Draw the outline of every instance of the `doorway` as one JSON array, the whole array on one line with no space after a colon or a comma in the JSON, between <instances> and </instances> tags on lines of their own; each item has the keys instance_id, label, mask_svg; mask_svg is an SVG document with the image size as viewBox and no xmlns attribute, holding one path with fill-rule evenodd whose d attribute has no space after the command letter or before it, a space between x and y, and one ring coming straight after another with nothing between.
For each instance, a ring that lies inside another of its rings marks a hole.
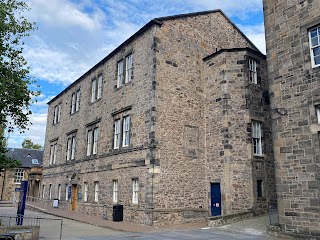
<instances>
[{"instance_id":1,"label":"doorway","mask_svg":"<svg viewBox=\"0 0 320 240\"><path fill-rule=\"evenodd\" d=\"M221 194L220 183L211 183L211 215L214 216L220 216L221 214Z\"/></svg>"},{"instance_id":2,"label":"doorway","mask_svg":"<svg viewBox=\"0 0 320 240\"><path fill-rule=\"evenodd\" d=\"M77 206L77 184L72 184L72 200L71 198L72 204L72 210L76 210Z\"/></svg>"}]
</instances>

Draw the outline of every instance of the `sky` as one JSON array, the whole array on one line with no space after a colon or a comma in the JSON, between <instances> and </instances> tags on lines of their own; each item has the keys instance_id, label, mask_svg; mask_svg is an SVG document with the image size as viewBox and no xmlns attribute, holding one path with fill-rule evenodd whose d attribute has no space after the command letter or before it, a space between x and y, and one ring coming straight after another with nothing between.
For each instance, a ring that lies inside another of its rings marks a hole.
<instances>
[{"instance_id":1,"label":"sky","mask_svg":"<svg viewBox=\"0 0 320 240\"><path fill-rule=\"evenodd\" d=\"M23 135L16 131L8 136L8 147L20 148L23 140L27 138L40 145L44 146L45 132L47 117L47 102L49 101L82 75L153 18L216 9L221 9L246 35L264 54L265 47L262 0L247 0L243 1L229 0L49 0L24 0L31 9L23 14L30 22L36 22L38 29L30 33L29 37L25 38L25 43L23 55L30 66L30 73L40 86L41 94L31 108L33 113L29 120L33 123Z\"/></svg>"}]
</instances>

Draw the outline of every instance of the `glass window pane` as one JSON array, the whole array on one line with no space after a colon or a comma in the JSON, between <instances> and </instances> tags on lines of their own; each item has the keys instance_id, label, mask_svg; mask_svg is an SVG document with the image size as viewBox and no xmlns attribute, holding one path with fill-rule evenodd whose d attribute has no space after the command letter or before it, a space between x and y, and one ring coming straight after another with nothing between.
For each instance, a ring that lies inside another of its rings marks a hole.
<instances>
[{"instance_id":1,"label":"glass window pane","mask_svg":"<svg viewBox=\"0 0 320 240\"><path fill-rule=\"evenodd\" d=\"M319 65L320 63L320 56L318 56L314 58L314 61L316 65Z\"/></svg>"},{"instance_id":2,"label":"glass window pane","mask_svg":"<svg viewBox=\"0 0 320 240\"><path fill-rule=\"evenodd\" d=\"M312 39L314 37L317 36L317 29L315 29L310 32L311 36Z\"/></svg>"},{"instance_id":3,"label":"glass window pane","mask_svg":"<svg viewBox=\"0 0 320 240\"><path fill-rule=\"evenodd\" d=\"M316 38L312 38L311 41L311 45L313 46L317 46L319 43L318 37L314 37Z\"/></svg>"},{"instance_id":4,"label":"glass window pane","mask_svg":"<svg viewBox=\"0 0 320 240\"><path fill-rule=\"evenodd\" d=\"M320 55L320 47L317 47L313 49L314 55L315 56L316 56Z\"/></svg>"}]
</instances>

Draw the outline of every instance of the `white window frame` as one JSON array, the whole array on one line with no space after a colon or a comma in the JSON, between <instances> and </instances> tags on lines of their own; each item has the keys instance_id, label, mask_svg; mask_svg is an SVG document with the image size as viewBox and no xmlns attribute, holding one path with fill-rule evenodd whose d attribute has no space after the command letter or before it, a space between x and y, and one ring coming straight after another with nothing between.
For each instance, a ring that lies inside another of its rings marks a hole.
<instances>
[{"instance_id":1,"label":"white window frame","mask_svg":"<svg viewBox=\"0 0 320 240\"><path fill-rule=\"evenodd\" d=\"M99 182L94 182L94 202L99 202Z\"/></svg>"},{"instance_id":2,"label":"white window frame","mask_svg":"<svg viewBox=\"0 0 320 240\"><path fill-rule=\"evenodd\" d=\"M65 200L68 201L69 199L69 185L67 184L65 184Z\"/></svg>"},{"instance_id":3,"label":"white window frame","mask_svg":"<svg viewBox=\"0 0 320 240\"><path fill-rule=\"evenodd\" d=\"M76 91L76 92L72 94L71 101L71 114L78 112L80 107L80 90Z\"/></svg>"},{"instance_id":4,"label":"white window frame","mask_svg":"<svg viewBox=\"0 0 320 240\"><path fill-rule=\"evenodd\" d=\"M253 151L253 155L258 156L262 156L263 154L263 140L262 142L263 134L262 123L258 121L252 120L251 124L252 128L252 139Z\"/></svg>"},{"instance_id":5,"label":"white window frame","mask_svg":"<svg viewBox=\"0 0 320 240\"><path fill-rule=\"evenodd\" d=\"M250 58L249 59L249 80L251 83L258 84L257 75L257 63L254 59Z\"/></svg>"},{"instance_id":6,"label":"white window frame","mask_svg":"<svg viewBox=\"0 0 320 240\"><path fill-rule=\"evenodd\" d=\"M61 184L58 184L58 200L61 200Z\"/></svg>"},{"instance_id":7,"label":"white window frame","mask_svg":"<svg viewBox=\"0 0 320 240\"><path fill-rule=\"evenodd\" d=\"M96 100L101 99L102 95L102 82L103 84L102 79L103 81L102 76L103 75L99 75L98 77L97 88L97 94L96 99L98 99Z\"/></svg>"},{"instance_id":8,"label":"white window frame","mask_svg":"<svg viewBox=\"0 0 320 240\"><path fill-rule=\"evenodd\" d=\"M75 154L76 142L76 136L72 134L73 135L69 135L67 139L67 161L72 160L76 159L75 158Z\"/></svg>"},{"instance_id":9,"label":"white window frame","mask_svg":"<svg viewBox=\"0 0 320 240\"><path fill-rule=\"evenodd\" d=\"M99 127L95 127L88 130L87 137L87 156L89 156L97 154L98 150L99 134Z\"/></svg>"},{"instance_id":10,"label":"white window frame","mask_svg":"<svg viewBox=\"0 0 320 240\"><path fill-rule=\"evenodd\" d=\"M317 123L320 124L320 104L315 106L316 113Z\"/></svg>"},{"instance_id":11,"label":"white window frame","mask_svg":"<svg viewBox=\"0 0 320 240\"><path fill-rule=\"evenodd\" d=\"M120 123L121 123L120 119L116 119L118 120L115 120L114 127L114 149L118 149L120 145L120 129L121 131L120 126L121 126Z\"/></svg>"},{"instance_id":12,"label":"white window frame","mask_svg":"<svg viewBox=\"0 0 320 240\"><path fill-rule=\"evenodd\" d=\"M129 83L127 82L131 81L132 77L133 64L132 53L130 54L126 57L126 70L125 79L125 83Z\"/></svg>"},{"instance_id":13,"label":"white window frame","mask_svg":"<svg viewBox=\"0 0 320 240\"><path fill-rule=\"evenodd\" d=\"M122 145L124 147L129 146L130 140L130 115L128 115L123 117L123 128Z\"/></svg>"},{"instance_id":14,"label":"white window frame","mask_svg":"<svg viewBox=\"0 0 320 240\"><path fill-rule=\"evenodd\" d=\"M86 182L84 182L84 194L83 201L86 202L88 201L88 183Z\"/></svg>"},{"instance_id":15,"label":"white window frame","mask_svg":"<svg viewBox=\"0 0 320 240\"><path fill-rule=\"evenodd\" d=\"M54 108L54 111L53 124L56 124L60 122L61 114L61 103L57 104Z\"/></svg>"},{"instance_id":16,"label":"white window frame","mask_svg":"<svg viewBox=\"0 0 320 240\"><path fill-rule=\"evenodd\" d=\"M24 169L15 169L14 179L14 183L17 184L21 184L21 182L24 178Z\"/></svg>"},{"instance_id":17,"label":"white window frame","mask_svg":"<svg viewBox=\"0 0 320 240\"><path fill-rule=\"evenodd\" d=\"M117 71L118 69L117 78L117 88L121 87L123 83L124 76L123 69L124 64L124 60L120 60L117 64Z\"/></svg>"},{"instance_id":18,"label":"white window frame","mask_svg":"<svg viewBox=\"0 0 320 240\"><path fill-rule=\"evenodd\" d=\"M132 204L138 204L139 202L139 180L137 179L132 179Z\"/></svg>"},{"instance_id":19,"label":"white window frame","mask_svg":"<svg viewBox=\"0 0 320 240\"><path fill-rule=\"evenodd\" d=\"M96 100L96 81L98 80L94 79L93 78L91 85L91 102L95 102Z\"/></svg>"},{"instance_id":20,"label":"white window frame","mask_svg":"<svg viewBox=\"0 0 320 240\"><path fill-rule=\"evenodd\" d=\"M310 53L312 65L313 68L318 67L320 66L320 26L318 26L314 28L310 30L309 31L308 33L309 37L309 41ZM318 65L317 63L316 63L315 58L319 59ZM318 55L315 55L315 50L318 51Z\"/></svg>"},{"instance_id":21,"label":"white window frame","mask_svg":"<svg viewBox=\"0 0 320 240\"><path fill-rule=\"evenodd\" d=\"M51 143L50 150L49 165L54 165L56 163L57 147L57 143L55 142L56 143Z\"/></svg>"},{"instance_id":22,"label":"white window frame","mask_svg":"<svg viewBox=\"0 0 320 240\"><path fill-rule=\"evenodd\" d=\"M45 199L45 185L42 185L42 199Z\"/></svg>"},{"instance_id":23,"label":"white window frame","mask_svg":"<svg viewBox=\"0 0 320 240\"><path fill-rule=\"evenodd\" d=\"M118 190L118 180L113 180L113 204L117 204L118 202L118 193L119 195Z\"/></svg>"},{"instance_id":24,"label":"white window frame","mask_svg":"<svg viewBox=\"0 0 320 240\"><path fill-rule=\"evenodd\" d=\"M52 184L49 184L48 194L49 196L48 195L49 198L47 199L52 199Z\"/></svg>"}]
</instances>

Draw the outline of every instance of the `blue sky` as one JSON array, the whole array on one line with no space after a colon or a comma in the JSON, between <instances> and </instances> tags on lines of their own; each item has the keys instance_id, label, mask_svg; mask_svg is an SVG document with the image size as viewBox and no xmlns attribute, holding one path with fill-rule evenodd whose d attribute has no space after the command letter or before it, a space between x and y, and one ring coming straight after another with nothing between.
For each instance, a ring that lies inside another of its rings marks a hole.
<instances>
[{"instance_id":1,"label":"blue sky","mask_svg":"<svg viewBox=\"0 0 320 240\"><path fill-rule=\"evenodd\" d=\"M30 66L31 74L40 86L41 96L37 98L38 102L32 106L33 115L29 118L33 124L27 132L23 134L16 132L9 134L8 147L20 147L23 139L28 138L44 146L45 130L47 115L47 102L78 78L144 25L153 18L192 12L221 9L247 36L264 54L265 46L262 7L262 0L246 0L242 1L230 0L49 0L25 0L31 10L25 14L28 19L37 23L38 30L33 32L25 41L24 55Z\"/></svg>"}]
</instances>

